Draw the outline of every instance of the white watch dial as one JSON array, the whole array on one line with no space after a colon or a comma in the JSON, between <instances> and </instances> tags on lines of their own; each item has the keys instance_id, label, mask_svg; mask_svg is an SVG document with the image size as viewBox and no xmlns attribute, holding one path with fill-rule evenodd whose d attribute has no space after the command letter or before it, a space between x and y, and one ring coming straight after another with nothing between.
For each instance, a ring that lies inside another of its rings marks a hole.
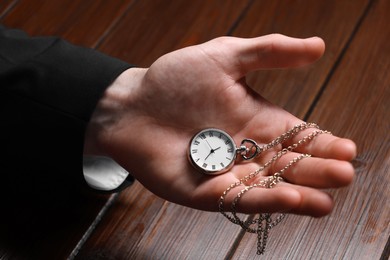
<instances>
[{"instance_id":1,"label":"white watch dial","mask_svg":"<svg viewBox=\"0 0 390 260\"><path fill-rule=\"evenodd\" d=\"M191 141L189 149L189 156L192 163L195 167L201 170L205 173L214 175L222 173L230 169L234 162L236 157L236 147L234 141L227 133L223 131L218 129L211 128L209 129L205 129L195 135Z\"/></svg>"}]
</instances>

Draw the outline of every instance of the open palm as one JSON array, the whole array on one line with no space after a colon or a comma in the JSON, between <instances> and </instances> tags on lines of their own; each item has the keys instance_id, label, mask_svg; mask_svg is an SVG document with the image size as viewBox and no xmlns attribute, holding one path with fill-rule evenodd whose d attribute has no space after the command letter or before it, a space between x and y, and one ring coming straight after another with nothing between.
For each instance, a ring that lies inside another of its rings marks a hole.
<instances>
[{"instance_id":1,"label":"open palm","mask_svg":"<svg viewBox=\"0 0 390 260\"><path fill-rule=\"evenodd\" d=\"M182 49L163 56L147 69L130 69L119 78L111 91L118 102L113 107L101 101L97 111L115 111L115 116L106 121L98 134L99 147L136 177L144 186L159 196L173 202L198 209L214 211L218 210L218 200L225 189L231 184L263 165L276 151L270 151L248 163L237 163L229 172L216 176L203 175L193 168L187 158L187 151L191 137L201 129L213 127L221 129L229 133L238 145L245 138L251 138L260 143L267 143L302 121L287 112L265 100L246 85L245 76L248 72L260 69L298 67L313 62L321 56L324 50L322 39L312 38L306 40L289 38L281 35L270 35L251 39L242 39L230 37L222 37L203 44ZM332 199L324 192L317 188L343 187L352 181L354 172L352 167L347 161L354 157L356 148L352 141L325 134L316 137L313 141L282 157L262 174L269 175L282 168L293 158L302 153L311 153L313 157L304 159L285 173L284 178L287 182L280 183L274 189L253 189L244 196L240 202L238 210L247 213L282 211L317 216L328 214L332 208ZM242 187L238 187L225 199L228 205ZM295 142L307 134L311 130L306 130L291 141ZM131 82L131 87L126 87L126 82Z\"/></svg>"}]
</instances>

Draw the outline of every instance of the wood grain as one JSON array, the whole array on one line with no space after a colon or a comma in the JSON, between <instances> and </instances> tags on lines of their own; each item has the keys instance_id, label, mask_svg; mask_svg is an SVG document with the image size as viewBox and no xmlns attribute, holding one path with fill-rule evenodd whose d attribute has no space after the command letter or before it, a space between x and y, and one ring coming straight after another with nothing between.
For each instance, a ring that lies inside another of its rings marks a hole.
<instances>
[{"instance_id":1,"label":"wood grain","mask_svg":"<svg viewBox=\"0 0 390 260\"><path fill-rule=\"evenodd\" d=\"M121 193L117 202L105 217L75 259L115 258L120 259L186 259L195 255L205 258L212 258L219 259L223 257L225 252L235 240L241 228L231 225L221 228L220 223L224 220L221 216L214 213L206 213L183 207L178 207L157 197L143 188L141 184L137 182L128 189ZM220 243L220 236L225 237L224 246Z\"/></svg>"},{"instance_id":2,"label":"wood grain","mask_svg":"<svg viewBox=\"0 0 390 260\"><path fill-rule=\"evenodd\" d=\"M248 78L248 84L268 100L282 107L299 118L303 118L313 102L328 76L363 14L369 2L368 0L350 1L325 0L313 1L277 0L279 1L255 1L242 21L233 32L233 36L244 37L254 37L274 33L279 33L294 37L305 38L315 36L321 37L326 42L326 50L324 56L317 62L309 66L297 69L260 71L253 73Z\"/></svg>"},{"instance_id":3,"label":"wood grain","mask_svg":"<svg viewBox=\"0 0 390 260\"><path fill-rule=\"evenodd\" d=\"M388 176L390 165L390 86L390 79L388 72L390 65L390 48L388 42L390 38L390 29L384 29L389 22L390 6L389 1L377 1L371 7L361 26L337 67L322 96L315 108L309 120L318 122L326 128L331 129L335 134L348 137L356 141L359 149L359 154L354 163L356 168L357 177L351 187L331 192L336 202L336 208L330 216L319 220L292 216L272 232L270 247L264 258L271 259L378 259L388 259L389 255L382 255L390 234L390 206L389 202L390 192L390 180ZM237 259L252 259L244 257L250 254L254 245L253 237L245 236L236 254Z\"/></svg>"},{"instance_id":4,"label":"wood grain","mask_svg":"<svg viewBox=\"0 0 390 260\"><path fill-rule=\"evenodd\" d=\"M104 37L107 32L111 30L124 14L127 9L131 6L133 0L119 1L121 0L114 0L109 2L102 0L85 0L68 1L62 0L57 1L37 0L20 0L8 15L2 19L2 23L8 26L22 29L32 35L39 35L60 36L75 44L90 47L95 47Z\"/></svg>"},{"instance_id":5,"label":"wood grain","mask_svg":"<svg viewBox=\"0 0 390 260\"><path fill-rule=\"evenodd\" d=\"M172 1L168 4L163 0L137 1L126 14L124 18L112 31L105 42L98 49L113 56L118 57L138 66L149 66L158 58L164 54L189 45L198 44L219 36L226 35L235 22L239 19L241 14L245 9L250 1L223 1L219 0L207 1L188 1L180 0Z\"/></svg>"},{"instance_id":6,"label":"wood grain","mask_svg":"<svg viewBox=\"0 0 390 260\"><path fill-rule=\"evenodd\" d=\"M350 225L337 227L341 232L346 231L355 232L345 250L344 258L362 258L379 259L390 234L390 180L389 176L390 164L390 80L388 72L390 68L390 30L387 25L390 21L390 1L380 0L374 2L370 12L361 27L334 75L316 109L317 113L313 113L312 119L321 118L325 126L334 129L334 131L355 140L359 148L359 155L356 161L357 177L353 186L348 190L344 200L339 204L340 217L347 220ZM327 108L330 103L332 108Z\"/></svg>"},{"instance_id":7,"label":"wood grain","mask_svg":"<svg viewBox=\"0 0 390 260\"><path fill-rule=\"evenodd\" d=\"M17 0L4 0L0 2L0 20L5 14L6 16L6 13L12 9L12 8L17 2Z\"/></svg>"}]
</instances>

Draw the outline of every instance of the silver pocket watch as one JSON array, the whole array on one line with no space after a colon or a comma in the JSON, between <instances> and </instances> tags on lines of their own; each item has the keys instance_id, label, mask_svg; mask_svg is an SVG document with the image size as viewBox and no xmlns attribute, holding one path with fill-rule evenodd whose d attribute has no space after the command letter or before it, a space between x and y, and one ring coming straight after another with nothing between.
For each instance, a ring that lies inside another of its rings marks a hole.
<instances>
[{"instance_id":1,"label":"silver pocket watch","mask_svg":"<svg viewBox=\"0 0 390 260\"><path fill-rule=\"evenodd\" d=\"M243 140L240 147L237 147L232 137L224 131L216 128L208 128L200 131L191 139L188 151L188 156L191 163L194 167L205 174L216 175L224 173L233 167L238 154L240 154L244 160L248 160L253 158L261 152L261 148L257 145L255 141L248 139Z\"/></svg>"}]
</instances>

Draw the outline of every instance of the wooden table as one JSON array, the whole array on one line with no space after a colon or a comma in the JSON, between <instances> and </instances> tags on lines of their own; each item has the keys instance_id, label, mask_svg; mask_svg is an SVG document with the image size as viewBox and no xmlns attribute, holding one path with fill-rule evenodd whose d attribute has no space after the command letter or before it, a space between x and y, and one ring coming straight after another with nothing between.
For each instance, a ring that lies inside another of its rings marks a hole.
<instances>
[{"instance_id":1,"label":"wooden table","mask_svg":"<svg viewBox=\"0 0 390 260\"><path fill-rule=\"evenodd\" d=\"M353 139L358 145L359 154L355 160L356 178L350 187L330 191L337 204L331 215L320 219L290 215L277 227L272 230L264 259L388 259L390 251L390 207L389 203L390 183L390 0L328 0L306 1L207 0L201 1L177 0L115 0L111 1L97 0L2 0L0 4L0 20L6 26L22 28L32 35L58 35L76 44L91 47L139 66L148 66L157 58L163 54L185 46L197 44L222 35L252 37L276 32L296 37L321 36L328 46L324 57L312 66L298 69L255 72L248 77L249 84L266 98L305 120L315 122L337 135ZM61 259L65 258L86 259L256 259L256 236L244 232L217 213L196 211L167 202L153 195L137 183L119 194L103 195L88 193L63 214L42 224L43 213L37 210L29 220L30 228L21 230L12 240L0 235L0 259ZM19 223L0 223L0 228L18 228Z\"/></svg>"}]
</instances>

